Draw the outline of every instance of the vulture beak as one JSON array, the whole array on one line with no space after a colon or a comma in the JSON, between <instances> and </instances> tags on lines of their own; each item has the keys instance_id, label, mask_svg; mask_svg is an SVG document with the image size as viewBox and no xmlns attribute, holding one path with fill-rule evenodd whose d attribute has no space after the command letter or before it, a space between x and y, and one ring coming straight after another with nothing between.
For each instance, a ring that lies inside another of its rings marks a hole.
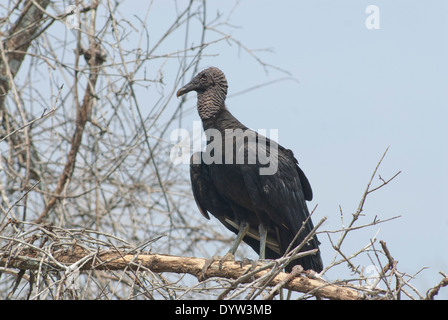
<instances>
[{"instance_id":1,"label":"vulture beak","mask_svg":"<svg viewBox=\"0 0 448 320\"><path fill-rule=\"evenodd\" d=\"M177 92L176 96L179 97L187 93L189 90L186 89L186 87L181 87L183 88L180 88Z\"/></svg>"},{"instance_id":2,"label":"vulture beak","mask_svg":"<svg viewBox=\"0 0 448 320\"><path fill-rule=\"evenodd\" d=\"M197 89L198 87L197 80L196 82L194 78L192 81L187 84L183 87L178 90L176 96L179 97L189 92Z\"/></svg>"}]
</instances>

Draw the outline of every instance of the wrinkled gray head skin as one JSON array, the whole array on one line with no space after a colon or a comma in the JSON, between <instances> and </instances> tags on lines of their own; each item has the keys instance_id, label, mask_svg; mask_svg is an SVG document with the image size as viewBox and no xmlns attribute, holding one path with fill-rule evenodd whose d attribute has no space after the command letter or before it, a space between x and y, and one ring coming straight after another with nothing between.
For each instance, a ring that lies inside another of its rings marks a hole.
<instances>
[{"instance_id":1,"label":"wrinkled gray head skin","mask_svg":"<svg viewBox=\"0 0 448 320\"><path fill-rule=\"evenodd\" d=\"M227 87L228 89L227 81L223 72L219 69L215 67L211 67L202 71L197 75L187 84L177 91L177 97L181 96L191 91L196 91L198 95L198 111L201 119L208 119L212 117L222 108L224 108L224 104L227 93Z\"/></svg>"}]
</instances>

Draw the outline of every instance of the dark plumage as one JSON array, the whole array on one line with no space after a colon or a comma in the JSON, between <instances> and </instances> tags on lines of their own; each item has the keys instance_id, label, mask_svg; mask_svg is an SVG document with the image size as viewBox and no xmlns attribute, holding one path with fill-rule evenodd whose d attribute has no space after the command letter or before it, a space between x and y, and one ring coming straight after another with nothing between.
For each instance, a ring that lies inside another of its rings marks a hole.
<instances>
[{"instance_id":1,"label":"dark plumage","mask_svg":"<svg viewBox=\"0 0 448 320\"><path fill-rule=\"evenodd\" d=\"M309 182L291 151L249 129L241 123L229 112L224 103L227 92L227 80L220 69L212 67L202 71L189 83L177 92L178 97L190 91L196 91L198 96L197 106L208 141L206 151L193 154L190 167L191 179L194 197L202 215L209 220L209 213L216 217L222 224L238 235L229 252L233 255L242 239L260 255L260 259L275 259L282 256L306 220L303 230L290 249L298 246L313 228L305 200L312 200L312 190ZM300 264L306 269L312 269L319 273L323 268L319 250L316 255L309 255L291 262L286 268L289 272L293 265ZM318 248L319 243L315 234L300 251L305 251ZM278 169L271 174L261 174L260 169L266 169L270 166ZM225 146L231 146L233 154L225 161L229 151ZM256 161L250 161L251 157L258 150ZM260 155L265 155L271 161L267 164ZM238 145L238 141L245 141ZM237 159L244 159L243 163Z\"/></svg>"}]
</instances>

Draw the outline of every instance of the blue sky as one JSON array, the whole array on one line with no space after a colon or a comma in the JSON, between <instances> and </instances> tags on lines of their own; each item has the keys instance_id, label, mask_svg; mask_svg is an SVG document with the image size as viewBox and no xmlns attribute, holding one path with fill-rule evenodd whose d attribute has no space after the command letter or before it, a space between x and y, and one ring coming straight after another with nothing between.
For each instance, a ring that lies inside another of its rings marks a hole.
<instances>
[{"instance_id":1,"label":"blue sky","mask_svg":"<svg viewBox=\"0 0 448 320\"><path fill-rule=\"evenodd\" d=\"M375 215L384 220L400 214L401 218L350 235L343 248L348 252L353 252L367 244L380 228L378 238L386 242L401 271L412 274L427 266L413 283L424 293L426 289L440 281L439 271L448 272L448 218L446 204L448 193L448 75L448 1L277 1L274 7L271 1L246 0L239 3L228 22L236 28L229 28L232 35L250 49L270 49L256 52L263 61L290 72L290 76L269 67L267 72L248 54L224 43L207 51L212 55L202 61L203 67L216 66L225 71L229 84L228 109L250 128L279 128L279 143L293 150L312 184L315 196L309 207L318 206L314 220L327 216L323 230L334 230L341 226L339 206L343 209L346 224L356 209L375 166L388 145L389 150L378 172L386 181L400 170L400 175L388 185L369 196L364 209L364 223L371 221ZM379 8L380 29L367 29L365 25L367 6L372 4ZM215 11L228 12L235 2L209 1L207 10L212 17ZM328 240L322 234L321 239L324 262L329 262L333 254ZM287 77L282 81L233 97L235 93L260 84ZM440 297L448 298L447 290L440 292ZM373 184L378 185L380 181L376 178Z\"/></svg>"}]
</instances>

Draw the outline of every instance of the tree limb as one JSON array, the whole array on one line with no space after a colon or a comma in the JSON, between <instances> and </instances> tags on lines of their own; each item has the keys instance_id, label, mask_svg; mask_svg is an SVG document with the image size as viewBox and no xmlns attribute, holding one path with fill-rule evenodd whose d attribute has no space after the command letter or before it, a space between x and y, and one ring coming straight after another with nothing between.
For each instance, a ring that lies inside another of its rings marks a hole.
<instances>
[{"instance_id":1,"label":"tree limb","mask_svg":"<svg viewBox=\"0 0 448 320\"><path fill-rule=\"evenodd\" d=\"M67 156L67 161L61 174L53 196L51 197L43 211L35 222L40 223L44 221L47 217L49 212L54 206L59 197L72 175L75 167L76 157L80 147L85 126L91 114L91 110L95 99L96 99L95 88L101 66L105 60L105 58L101 51L100 45L92 35L90 38L90 46L88 50L80 49L90 67L90 72L83 99L83 103L78 109L76 115L76 127L72 139L71 148ZM96 10L92 10L92 24L94 27L95 16ZM96 2L95 9L98 4Z\"/></svg>"},{"instance_id":2,"label":"tree limb","mask_svg":"<svg viewBox=\"0 0 448 320\"><path fill-rule=\"evenodd\" d=\"M207 260L203 258L174 256L161 254L130 254L113 250L93 254L76 245L73 250L55 252L54 257L59 263L56 263L50 259L44 263L45 267L61 270L61 265L71 268L75 263L79 270L130 270L141 271L147 269L157 273L168 272L181 274L185 273L190 274L202 280L202 268ZM269 286L276 287L280 286L295 291L307 293L312 291L314 296L331 299L348 300L355 300L363 297L357 290L340 285L332 284L319 279L313 279L304 275L291 278L289 273L281 272L269 282ZM266 275L271 269L260 268L259 272L253 269L252 265L242 266L240 262L234 261L225 261L220 270L218 261L214 263L206 270L206 278L217 277L231 279L238 279L245 276L249 272L254 272L252 277L244 279L241 283L249 283ZM0 257L0 267L15 268L22 270L28 269L37 270L42 262L42 252L37 252L33 250L27 250L27 252L21 252L21 256Z\"/></svg>"}]
</instances>

